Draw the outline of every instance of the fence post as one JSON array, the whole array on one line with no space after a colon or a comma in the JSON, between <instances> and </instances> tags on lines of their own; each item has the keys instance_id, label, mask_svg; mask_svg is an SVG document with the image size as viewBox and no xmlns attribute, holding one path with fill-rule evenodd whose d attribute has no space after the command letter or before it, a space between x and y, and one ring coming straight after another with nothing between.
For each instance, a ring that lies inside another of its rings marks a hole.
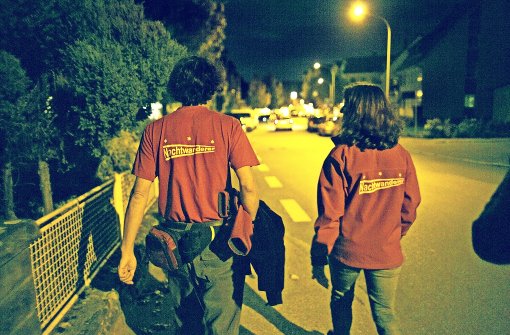
<instances>
[{"instance_id":1,"label":"fence post","mask_svg":"<svg viewBox=\"0 0 510 335\"><path fill-rule=\"evenodd\" d=\"M113 205L118 215L120 228L121 239L123 236L124 224L125 216L123 200L122 179L122 174L114 173L113 198Z\"/></svg>"}]
</instances>

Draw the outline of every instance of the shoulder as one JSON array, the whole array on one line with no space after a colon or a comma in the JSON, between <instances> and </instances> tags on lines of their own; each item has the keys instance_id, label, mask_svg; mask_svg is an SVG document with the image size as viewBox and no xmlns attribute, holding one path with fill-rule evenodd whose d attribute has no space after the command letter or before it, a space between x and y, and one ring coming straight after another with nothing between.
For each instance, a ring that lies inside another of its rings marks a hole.
<instances>
[{"instance_id":1,"label":"shoulder","mask_svg":"<svg viewBox=\"0 0 510 335\"><path fill-rule=\"evenodd\" d=\"M330 152L329 156L330 156L338 160L343 160L350 156L353 156L360 152L359 148L353 145L351 146L344 144L339 144L334 147Z\"/></svg>"},{"instance_id":2,"label":"shoulder","mask_svg":"<svg viewBox=\"0 0 510 335\"><path fill-rule=\"evenodd\" d=\"M402 156L409 159L411 158L411 154L409 152L405 147L398 143L394 148L395 150L401 154L401 156Z\"/></svg>"}]
</instances>

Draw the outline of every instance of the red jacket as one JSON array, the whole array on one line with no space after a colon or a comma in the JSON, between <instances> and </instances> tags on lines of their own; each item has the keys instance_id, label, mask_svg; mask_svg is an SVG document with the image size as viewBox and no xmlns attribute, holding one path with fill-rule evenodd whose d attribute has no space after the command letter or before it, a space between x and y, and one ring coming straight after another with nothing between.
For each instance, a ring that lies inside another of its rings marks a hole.
<instances>
[{"instance_id":1,"label":"red jacket","mask_svg":"<svg viewBox=\"0 0 510 335\"><path fill-rule=\"evenodd\" d=\"M318 203L319 215L315 223L316 235L313 242L325 245L330 256L336 257L339 261L352 267L370 269L386 269L400 266L403 262L403 255L401 250L400 241L416 218L416 210L421 200L415 168L410 154L399 144L392 148L384 150L368 149L362 152L357 146L338 145L330 152L323 165L318 184ZM312 263L314 258L314 250L327 250L315 247L312 251Z\"/></svg>"}]
</instances>

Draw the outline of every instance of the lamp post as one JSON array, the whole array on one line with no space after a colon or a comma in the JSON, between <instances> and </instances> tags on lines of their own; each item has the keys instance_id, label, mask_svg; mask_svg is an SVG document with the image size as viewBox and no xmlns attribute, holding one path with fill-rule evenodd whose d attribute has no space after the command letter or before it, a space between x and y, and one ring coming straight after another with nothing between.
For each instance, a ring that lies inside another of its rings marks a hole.
<instances>
[{"instance_id":1,"label":"lamp post","mask_svg":"<svg viewBox=\"0 0 510 335\"><path fill-rule=\"evenodd\" d=\"M366 16L370 16L375 17L382 20L385 24L387 29L387 40L386 63L386 68L385 89L385 94L389 99L390 79L390 71L391 49L391 28L387 20L381 16L373 14L367 12L363 3L355 3L352 9L351 15L354 20L362 20Z\"/></svg>"},{"instance_id":2,"label":"lamp post","mask_svg":"<svg viewBox=\"0 0 510 335\"><path fill-rule=\"evenodd\" d=\"M418 128L418 103L422 101L421 100L423 96L423 91L420 89L415 92L415 100L413 113L414 125L414 135L417 136Z\"/></svg>"}]
</instances>

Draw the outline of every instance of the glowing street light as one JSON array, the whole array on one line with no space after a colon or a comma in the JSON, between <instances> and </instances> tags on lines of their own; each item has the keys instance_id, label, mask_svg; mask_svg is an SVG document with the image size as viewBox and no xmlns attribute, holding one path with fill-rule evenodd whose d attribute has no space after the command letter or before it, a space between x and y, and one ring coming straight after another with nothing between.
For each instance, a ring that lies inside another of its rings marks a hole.
<instances>
[{"instance_id":1,"label":"glowing street light","mask_svg":"<svg viewBox=\"0 0 510 335\"><path fill-rule=\"evenodd\" d=\"M319 85L323 84L324 82L324 77L323 79L322 77L318 79L317 82Z\"/></svg>"},{"instance_id":2,"label":"glowing street light","mask_svg":"<svg viewBox=\"0 0 510 335\"><path fill-rule=\"evenodd\" d=\"M290 94L290 98L293 100L297 99L298 94L297 93L296 91L292 91Z\"/></svg>"},{"instance_id":3,"label":"glowing street light","mask_svg":"<svg viewBox=\"0 0 510 335\"><path fill-rule=\"evenodd\" d=\"M315 63L314 63L313 67L316 71L317 70L321 67L321 64L318 62L317 62Z\"/></svg>"},{"instance_id":4,"label":"glowing street light","mask_svg":"<svg viewBox=\"0 0 510 335\"><path fill-rule=\"evenodd\" d=\"M351 18L355 21L361 21L366 16L370 16L375 17L382 20L385 24L387 28L387 46L386 65L385 92L387 97L389 97L390 77L390 70L391 48L391 28L387 20L381 16L374 14L369 13L366 9L366 7L362 2L358 2L353 5L351 12Z\"/></svg>"}]
</instances>

